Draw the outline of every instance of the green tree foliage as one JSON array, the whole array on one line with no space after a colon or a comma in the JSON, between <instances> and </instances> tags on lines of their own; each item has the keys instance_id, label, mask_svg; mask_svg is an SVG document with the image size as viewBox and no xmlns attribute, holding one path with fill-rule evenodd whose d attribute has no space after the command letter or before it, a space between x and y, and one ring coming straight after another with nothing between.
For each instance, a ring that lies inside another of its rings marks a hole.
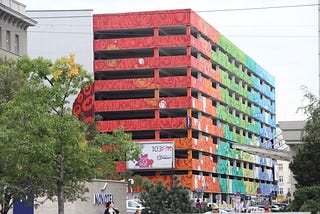
<instances>
[{"instance_id":1,"label":"green tree foliage","mask_svg":"<svg viewBox=\"0 0 320 214\"><path fill-rule=\"evenodd\" d=\"M294 199L290 206L290 209L296 211L306 212L310 212L315 213L320 210L320 185L314 185L316 186L302 187L297 189L294 193Z\"/></svg>"},{"instance_id":2,"label":"green tree foliage","mask_svg":"<svg viewBox=\"0 0 320 214\"><path fill-rule=\"evenodd\" d=\"M91 76L78 64L74 63L74 55L63 57L54 63L41 58L33 59L25 57L13 63L15 69L28 77L27 81L16 87L12 97L4 99L0 106L0 197L4 196L6 213L15 200L23 199L31 195L35 198L46 197L51 200L58 199L58 214L64 214L64 201L74 201L78 199L84 199L83 195L87 190L84 184L96 177L103 177L108 172L113 172L115 168L115 160L123 161L137 158L140 152L140 147L131 141L131 135L126 133L123 129L115 130L112 134L98 133L95 127L95 123L89 124L79 121L77 117L72 114L69 101L71 97L77 94L80 89L85 87L92 82ZM11 76L12 82L18 76Z\"/></svg>"},{"instance_id":3,"label":"green tree foliage","mask_svg":"<svg viewBox=\"0 0 320 214\"><path fill-rule=\"evenodd\" d=\"M144 180L143 184L142 186L144 190L141 194L142 205L146 208L141 212L146 213L151 213L155 214L166 213L192 213L195 209L188 193L188 191L185 187L181 185L179 180L175 176L173 184L171 191L166 190L169 189L168 185L165 186L160 180L155 184L148 180Z\"/></svg>"},{"instance_id":4,"label":"green tree foliage","mask_svg":"<svg viewBox=\"0 0 320 214\"><path fill-rule=\"evenodd\" d=\"M296 154L293 160L290 164L290 168L292 171L297 182L297 187L302 187L314 185L320 185L320 164L314 164L320 162L320 125L320 109L319 100L315 96L308 92L304 96L310 101L309 104L301 108L308 117L305 127L302 139L303 144L299 146Z\"/></svg>"},{"instance_id":5,"label":"green tree foliage","mask_svg":"<svg viewBox=\"0 0 320 214\"><path fill-rule=\"evenodd\" d=\"M24 84L27 79L27 75L21 70L16 65L15 61L9 60L11 61L7 61L0 63L0 104L5 103L12 99L15 91L20 89L20 87Z\"/></svg>"},{"instance_id":6,"label":"green tree foliage","mask_svg":"<svg viewBox=\"0 0 320 214\"><path fill-rule=\"evenodd\" d=\"M318 164L320 161L320 115L320 103L318 98L309 92L305 91L305 98L308 98L309 104L300 108L304 113L307 117L306 126L305 124L302 140L303 144L299 146L298 150L289 166L294 175L297 182L297 189L294 193L294 199L289 209L296 211L310 211L314 213L320 210L320 165Z\"/></svg>"}]
</instances>

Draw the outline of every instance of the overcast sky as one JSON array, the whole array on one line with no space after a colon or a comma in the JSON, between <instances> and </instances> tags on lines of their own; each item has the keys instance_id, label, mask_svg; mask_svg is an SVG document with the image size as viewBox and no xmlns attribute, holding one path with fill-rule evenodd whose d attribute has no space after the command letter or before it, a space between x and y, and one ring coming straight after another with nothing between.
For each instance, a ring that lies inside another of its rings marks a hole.
<instances>
[{"instance_id":1,"label":"overcast sky","mask_svg":"<svg viewBox=\"0 0 320 214\"><path fill-rule=\"evenodd\" d=\"M318 6L305 6L317 4L318 0L198 0L53 0L17 0L26 5L27 10L93 9L94 14L173 9L183 9L190 8L195 11L205 20L228 38L247 54L276 78L276 95L277 121L290 120L301 120L306 117L300 113L296 113L296 109L302 105L303 96L302 85L306 86L311 92L317 95L319 94L318 43ZM260 8L262 7L277 7L279 8L265 9L235 10L231 11L228 9ZM286 6L294 5L298 7L286 7Z\"/></svg>"}]
</instances>

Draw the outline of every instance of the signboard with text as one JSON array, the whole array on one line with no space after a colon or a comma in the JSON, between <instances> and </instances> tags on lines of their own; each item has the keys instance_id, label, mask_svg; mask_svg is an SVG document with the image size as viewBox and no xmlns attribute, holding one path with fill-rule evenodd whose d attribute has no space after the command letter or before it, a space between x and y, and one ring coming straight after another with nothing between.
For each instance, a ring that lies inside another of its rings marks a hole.
<instances>
[{"instance_id":1,"label":"signboard with text","mask_svg":"<svg viewBox=\"0 0 320 214\"><path fill-rule=\"evenodd\" d=\"M144 143L139 143L142 148L142 151L139 158L137 160L131 161L127 161L127 168L133 170L157 169L165 169L174 168L174 142L148 142Z\"/></svg>"}]
</instances>

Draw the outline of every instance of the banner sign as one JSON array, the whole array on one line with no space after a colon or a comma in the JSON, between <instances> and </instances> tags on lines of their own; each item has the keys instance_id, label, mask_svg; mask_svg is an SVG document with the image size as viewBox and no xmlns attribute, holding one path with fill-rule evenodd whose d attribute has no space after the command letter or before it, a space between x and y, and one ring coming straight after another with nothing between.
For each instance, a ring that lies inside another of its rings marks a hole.
<instances>
[{"instance_id":1,"label":"banner sign","mask_svg":"<svg viewBox=\"0 0 320 214\"><path fill-rule=\"evenodd\" d=\"M127 161L127 169L135 170L156 169L165 169L174 168L174 142L147 142L143 143L139 143L142 148L142 151L139 158L137 160L131 161Z\"/></svg>"}]
</instances>

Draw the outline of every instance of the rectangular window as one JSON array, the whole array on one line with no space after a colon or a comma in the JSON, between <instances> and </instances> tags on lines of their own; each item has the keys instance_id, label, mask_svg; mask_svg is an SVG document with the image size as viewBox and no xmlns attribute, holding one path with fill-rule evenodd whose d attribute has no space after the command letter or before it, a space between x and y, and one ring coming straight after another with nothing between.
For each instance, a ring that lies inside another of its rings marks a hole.
<instances>
[{"instance_id":1,"label":"rectangular window","mask_svg":"<svg viewBox=\"0 0 320 214\"><path fill-rule=\"evenodd\" d=\"M6 33L6 49L9 51L11 51L11 33L12 32L8 31Z\"/></svg>"},{"instance_id":2,"label":"rectangular window","mask_svg":"<svg viewBox=\"0 0 320 214\"><path fill-rule=\"evenodd\" d=\"M279 166L279 170L283 170L283 165L281 164L277 165Z\"/></svg>"},{"instance_id":3,"label":"rectangular window","mask_svg":"<svg viewBox=\"0 0 320 214\"><path fill-rule=\"evenodd\" d=\"M20 49L19 46L19 35L15 35L15 40L14 47L15 45L14 49L15 47L15 53L19 55L20 50L18 49Z\"/></svg>"},{"instance_id":4,"label":"rectangular window","mask_svg":"<svg viewBox=\"0 0 320 214\"><path fill-rule=\"evenodd\" d=\"M279 194L282 195L284 194L283 189L284 188L279 188Z\"/></svg>"},{"instance_id":5,"label":"rectangular window","mask_svg":"<svg viewBox=\"0 0 320 214\"><path fill-rule=\"evenodd\" d=\"M281 182L282 184L283 180L283 176L279 176L279 182Z\"/></svg>"}]
</instances>

